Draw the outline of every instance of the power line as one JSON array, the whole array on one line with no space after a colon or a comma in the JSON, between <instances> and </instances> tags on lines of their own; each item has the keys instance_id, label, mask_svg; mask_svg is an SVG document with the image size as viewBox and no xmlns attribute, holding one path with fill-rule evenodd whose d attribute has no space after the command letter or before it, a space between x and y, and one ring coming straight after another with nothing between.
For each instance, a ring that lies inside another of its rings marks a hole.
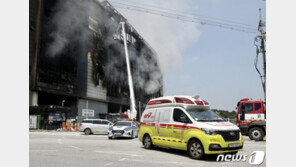
<instances>
[{"instance_id":1,"label":"power line","mask_svg":"<svg viewBox=\"0 0 296 167\"><path fill-rule=\"evenodd\" d=\"M215 21L219 19L215 18L214 20L210 20L209 17L202 16L198 16L187 14L189 13L183 12L184 13L187 15L184 15L176 13L168 12L159 10L159 8L158 9L153 9L145 8L140 6L130 5L122 3L114 2L115 4L125 7L135 8L140 9L138 8L154 11L163 12L163 13L175 15L183 17L190 17L190 18L206 20L214 22L225 22L223 23L228 22L238 24L240 26L248 26L252 28L254 28L254 26L244 24L235 22L233 21L221 21L221 18L219 21ZM165 9L168 10L173 10L171 9ZM164 9L162 8L160 8L160 9Z\"/></svg>"},{"instance_id":2,"label":"power line","mask_svg":"<svg viewBox=\"0 0 296 167\"><path fill-rule=\"evenodd\" d=\"M226 22L239 25L247 26L251 28L255 28L255 26L243 23L242 23L235 21L226 19L211 17L202 15L198 15L194 13L187 12L173 9L165 8L159 6L143 3L141 3L133 1L124 1L124 3L120 2L117 2L112 0L109 2L112 2L114 4L124 5L128 6L139 7L143 6L147 8L145 9L149 9L146 7L155 8L161 10L173 12L181 14L184 14L190 17L195 17L201 19L211 19L213 21L222 22ZM133 6L133 5L137 5L138 6Z\"/></svg>"},{"instance_id":3,"label":"power line","mask_svg":"<svg viewBox=\"0 0 296 167\"><path fill-rule=\"evenodd\" d=\"M191 16L191 17L184 15L170 12L160 11L162 10L151 9L133 5L129 5L115 2L115 5L112 6L123 9L129 10L146 13L150 14L159 15L165 17L176 19L183 21L192 22L198 23L202 25L207 25L219 27L234 30L249 33L256 33L256 31L254 28L250 28L242 25L236 25L223 22L219 22L204 18L199 18Z\"/></svg>"},{"instance_id":4,"label":"power line","mask_svg":"<svg viewBox=\"0 0 296 167\"><path fill-rule=\"evenodd\" d=\"M123 9L135 11L150 14L159 15L159 16L171 18L183 21L198 23L202 25L207 25L219 27L234 30L248 33L252 33L256 34L256 30L255 28L251 28L244 26L240 25L236 25L223 22L219 22L204 18L190 17L188 17L188 16L170 12L166 12L159 10L146 8L138 6L132 5L120 4L118 3L112 6Z\"/></svg>"}]
</instances>

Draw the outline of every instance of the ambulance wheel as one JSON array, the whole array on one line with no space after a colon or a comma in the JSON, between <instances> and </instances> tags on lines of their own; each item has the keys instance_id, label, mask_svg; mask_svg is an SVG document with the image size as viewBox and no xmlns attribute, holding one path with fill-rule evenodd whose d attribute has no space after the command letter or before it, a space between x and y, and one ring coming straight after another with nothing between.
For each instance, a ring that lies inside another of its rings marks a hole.
<instances>
[{"instance_id":1,"label":"ambulance wheel","mask_svg":"<svg viewBox=\"0 0 296 167\"><path fill-rule=\"evenodd\" d=\"M191 158L199 160L203 158L204 152L204 151L203 147L200 141L195 139L193 140L189 143L188 150L187 150Z\"/></svg>"},{"instance_id":2,"label":"ambulance wheel","mask_svg":"<svg viewBox=\"0 0 296 167\"><path fill-rule=\"evenodd\" d=\"M146 134L143 139L143 144L145 149L152 149L153 147L152 141L150 135Z\"/></svg>"},{"instance_id":3,"label":"ambulance wheel","mask_svg":"<svg viewBox=\"0 0 296 167\"><path fill-rule=\"evenodd\" d=\"M262 129L257 127L254 127L249 130L249 134L248 134L250 139L253 140L258 141L262 141L264 137L264 133Z\"/></svg>"},{"instance_id":4,"label":"ambulance wheel","mask_svg":"<svg viewBox=\"0 0 296 167\"><path fill-rule=\"evenodd\" d=\"M91 134L91 130L88 128L84 130L85 135L90 135Z\"/></svg>"}]
</instances>

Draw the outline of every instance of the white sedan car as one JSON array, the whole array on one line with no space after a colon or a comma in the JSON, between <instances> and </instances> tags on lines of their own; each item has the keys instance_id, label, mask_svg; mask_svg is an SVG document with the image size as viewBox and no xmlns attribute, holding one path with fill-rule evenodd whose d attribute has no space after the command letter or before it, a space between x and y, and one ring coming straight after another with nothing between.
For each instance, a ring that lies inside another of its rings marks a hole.
<instances>
[{"instance_id":1,"label":"white sedan car","mask_svg":"<svg viewBox=\"0 0 296 167\"><path fill-rule=\"evenodd\" d=\"M111 125L113 125L110 121L103 119L84 119L81 124L80 128L80 132L84 132L86 135L95 134L104 134L108 133L108 130Z\"/></svg>"},{"instance_id":2,"label":"white sedan car","mask_svg":"<svg viewBox=\"0 0 296 167\"><path fill-rule=\"evenodd\" d=\"M114 125L109 127L108 136L109 139L120 137L124 137L131 138L131 139L137 137L138 137L138 133L139 129L135 122L129 121L119 121L114 124Z\"/></svg>"}]
</instances>

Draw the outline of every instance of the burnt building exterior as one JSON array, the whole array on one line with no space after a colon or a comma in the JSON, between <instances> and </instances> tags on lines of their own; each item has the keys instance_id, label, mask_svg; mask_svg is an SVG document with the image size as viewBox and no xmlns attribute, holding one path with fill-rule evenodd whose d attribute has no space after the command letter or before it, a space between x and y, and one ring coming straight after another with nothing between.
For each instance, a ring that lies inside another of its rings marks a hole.
<instances>
[{"instance_id":1,"label":"burnt building exterior","mask_svg":"<svg viewBox=\"0 0 296 167\"><path fill-rule=\"evenodd\" d=\"M129 107L129 92L123 41L114 39L117 27L120 21L126 22L126 26L127 36L136 101L138 111L142 111L149 99L154 97L158 97L162 95L162 77L155 52L149 45L118 11L111 6L106 0L102 2L94 0L30 0L29 21L30 28L29 36L30 94L30 114L40 113L45 121L53 114L59 113L69 119L76 119L80 121L85 118L82 113L83 109L89 109L94 111L94 115L88 117L95 118L99 118L108 113L117 113L126 111Z\"/></svg>"}]
</instances>

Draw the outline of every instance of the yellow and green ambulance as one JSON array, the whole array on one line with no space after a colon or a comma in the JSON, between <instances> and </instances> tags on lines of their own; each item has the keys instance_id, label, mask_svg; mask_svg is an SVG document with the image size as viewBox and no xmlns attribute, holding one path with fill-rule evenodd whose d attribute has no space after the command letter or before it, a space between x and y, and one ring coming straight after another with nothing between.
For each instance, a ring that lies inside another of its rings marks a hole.
<instances>
[{"instance_id":1,"label":"yellow and green ambulance","mask_svg":"<svg viewBox=\"0 0 296 167\"><path fill-rule=\"evenodd\" d=\"M187 151L191 158L200 159L206 154L236 153L243 148L243 139L239 128L235 125L225 120L221 116L210 110L209 104L198 96L168 96L149 100L147 105L142 115L141 120L139 134L139 139L143 144L146 149L150 149L155 146L164 147L183 150Z\"/></svg>"}]
</instances>

